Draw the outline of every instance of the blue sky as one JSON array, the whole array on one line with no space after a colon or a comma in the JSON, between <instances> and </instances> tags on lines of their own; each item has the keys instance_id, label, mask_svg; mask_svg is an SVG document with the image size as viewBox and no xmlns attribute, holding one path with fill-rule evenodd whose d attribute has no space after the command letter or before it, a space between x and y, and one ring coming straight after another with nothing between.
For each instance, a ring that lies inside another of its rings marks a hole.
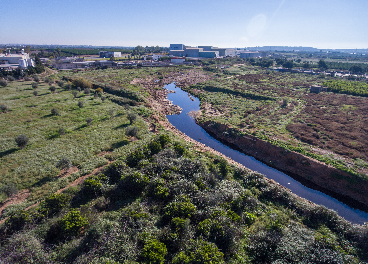
<instances>
[{"instance_id":1,"label":"blue sky","mask_svg":"<svg viewBox=\"0 0 368 264\"><path fill-rule=\"evenodd\" d=\"M102 1L92 0L0 0L0 44L16 43L33 44L97 45L134 46L138 45L147 46L167 46L171 43L181 43L194 46L209 45L221 47L281 46L312 46L318 48L368 48L368 0L271 0L225 0L183 0L179 1L169 0L106 0Z\"/></svg>"}]
</instances>

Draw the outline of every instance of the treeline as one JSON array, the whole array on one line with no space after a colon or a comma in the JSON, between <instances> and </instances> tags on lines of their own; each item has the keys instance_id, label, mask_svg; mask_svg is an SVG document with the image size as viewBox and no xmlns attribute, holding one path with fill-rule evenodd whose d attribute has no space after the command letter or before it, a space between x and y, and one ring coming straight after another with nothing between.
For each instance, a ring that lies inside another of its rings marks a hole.
<instances>
[{"instance_id":1,"label":"treeline","mask_svg":"<svg viewBox=\"0 0 368 264\"><path fill-rule=\"evenodd\" d=\"M354 64L347 62L326 62L326 64L329 69L333 69L344 70L349 71L353 73L368 73L368 65L363 63Z\"/></svg>"},{"instance_id":2,"label":"treeline","mask_svg":"<svg viewBox=\"0 0 368 264\"><path fill-rule=\"evenodd\" d=\"M323 83L323 86L325 86L329 88L331 92L338 93L353 95L368 97L368 84L366 83L355 81L334 80L330 80Z\"/></svg>"}]
</instances>

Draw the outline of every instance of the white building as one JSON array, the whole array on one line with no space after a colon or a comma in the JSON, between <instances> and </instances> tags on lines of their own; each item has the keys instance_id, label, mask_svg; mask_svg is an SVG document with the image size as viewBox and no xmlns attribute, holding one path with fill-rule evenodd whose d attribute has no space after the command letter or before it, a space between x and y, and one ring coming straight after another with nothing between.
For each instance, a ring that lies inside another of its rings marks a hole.
<instances>
[{"instance_id":1,"label":"white building","mask_svg":"<svg viewBox=\"0 0 368 264\"><path fill-rule=\"evenodd\" d=\"M156 61L160 60L158 59L160 58L164 55L153 54L152 56L152 60Z\"/></svg>"},{"instance_id":2,"label":"white building","mask_svg":"<svg viewBox=\"0 0 368 264\"><path fill-rule=\"evenodd\" d=\"M185 62L185 57L171 57L171 63L176 64L180 64L184 62Z\"/></svg>"},{"instance_id":3,"label":"white building","mask_svg":"<svg viewBox=\"0 0 368 264\"><path fill-rule=\"evenodd\" d=\"M29 54L25 53L23 54L10 54L4 55L6 54L0 54L0 64L5 64L15 66L17 66L21 68L33 67L34 65L34 64L33 60L29 58Z\"/></svg>"}]
</instances>

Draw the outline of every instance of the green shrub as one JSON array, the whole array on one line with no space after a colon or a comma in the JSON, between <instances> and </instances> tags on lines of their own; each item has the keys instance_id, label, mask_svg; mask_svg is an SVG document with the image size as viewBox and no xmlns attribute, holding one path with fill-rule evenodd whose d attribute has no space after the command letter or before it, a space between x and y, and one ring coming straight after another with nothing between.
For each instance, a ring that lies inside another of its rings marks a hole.
<instances>
[{"instance_id":1,"label":"green shrub","mask_svg":"<svg viewBox=\"0 0 368 264\"><path fill-rule=\"evenodd\" d=\"M73 91L72 94L74 98L76 98L78 94L78 92L77 91Z\"/></svg>"},{"instance_id":2,"label":"green shrub","mask_svg":"<svg viewBox=\"0 0 368 264\"><path fill-rule=\"evenodd\" d=\"M62 126L60 129L59 127L58 134L60 135L64 135L65 134L65 130Z\"/></svg>"},{"instance_id":3,"label":"green shrub","mask_svg":"<svg viewBox=\"0 0 368 264\"><path fill-rule=\"evenodd\" d=\"M15 139L15 141L19 148L20 147L22 149L28 144L29 140L27 136L23 134L22 135L18 135Z\"/></svg>"},{"instance_id":4,"label":"green shrub","mask_svg":"<svg viewBox=\"0 0 368 264\"><path fill-rule=\"evenodd\" d=\"M64 85L64 81L60 80L58 81L57 82L58 85L61 89Z\"/></svg>"},{"instance_id":5,"label":"green shrub","mask_svg":"<svg viewBox=\"0 0 368 264\"><path fill-rule=\"evenodd\" d=\"M11 82L15 80L16 79L12 76L8 76L7 79L10 83Z\"/></svg>"},{"instance_id":6,"label":"green shrub","mask_svg":"<svg viewBox=\"0 0 368 264\"><path fill-rule=\"evenodd\" d=\"M81 108L84 106L84 102L83 101L79 101L78 103L78 107Z\"/></svg>"},{"instance_id":7,"label":"green shrub","mask_svg":"<svg viewBox=\"0 0 368 264\"><path fill-rule=\"evenodd\" d=\"M49 89L53 94L56 90L56 87L52 85L52 86L49 87Z\"/></svg>"},{"instance_id":8,"label":"green shrub","mask_svg":"<svg viewBox=\"0 0 368 264\"><path fill-rule=\"evenodd\" d=\"M67 169L67 170L72 167L72 163L71 163L70 159L69 159L65 157L62 158L57 162L56 167L60 169Z\"/></svg>"},{"instance_id":9,"label":"green shrub","mask_svg":"<svg viewBox=\"0 0 368 264\"><path fill-rule=\"evenodd\" d=\"M84 89L85 88L91 89L92 87L92 83L83 78L77 78L72 81L72 82L75 87L79 87Z\"/></svg>"},{"instance_id":10,"label":"green shrub","mask_svg":"<svg viewBox=\"0 0 368 264\"><path fill-rule=\"evenodd\" d=\"M0 106L0 110L5 113L6 112L8 111L8 107L6 105L2 104Z\"/></svg>"},{"instance_id":11,"label":"green shrub","mask_svg":"<svg viewBox=\"0 0 368 264\"><path fill-rule=\"evenodd\" d=\"M224 254L218 250L218 248L212 243L207 242L202 240L190 240L191 246L185 251L179 252L173 259L172 263L175 264L217 264L224 263Z\"/></svg>"},{"instance_id":12,"label":"green shrub","mask_svg":"<svg viewBox=\"0 0 368 264\"><path fill-rule=\"evenodd\" d=\"M134 167L138 165L139 161L140 161L146 158L147 154L147 150L144 148L142 149L138 149L136 150L132 153L127 156L126 161L127 165L130 167Z\"/></svg>"},{"instance_id":13,"label":"green shrub","mask_svg":"<svg viewBox=\"0 0 368 264\"><path fill-rule=\"evenodd\" d=\"M61 219L58 223L62 234L67 237L75 236L79 236L84 230L88 224L88 222L86 218L81 215L80 211L76 210L72 210Z\"/></svg>"},{"instance_id":14,"label":"green shrub","mask_svg":"<svg viewBox=\"0 0 368 264\"><path fill-rule=\"evenodd\" d=\"M17 231L23 228L26 223L29 223L33 221L33 216L30 212L23 210L19 210L9 215L11 216L7 219L5 223L6 225L10 230Z\"/></svg>"},{"instance_id":15,"label":"green shrub","mask_svg":"<svg viewBox=\"0 0 368 264\"><path fill-rule=\"evenodd\" d=\"M67 90L71 90L72 88L72 84L69 82L68 82L64 85L64 89Z\"/></svg>"},{"instance_id":16,"label":"green shrub","mask_svg":"<svg viewBox=\"0 0 368 264\"><path fill-rule=\"evenodd\" d=\"M128 120L129 120L130 124L134 123L134 122L137 118L137 114L133 112L129 112L127 116Z\"/></svg>"},{"instance_id":17,"label":"green shrub","mask_svg":"<svg viewBox=\"0 0 368 264\"><path fill-rule=\"evenodd\" d=\"M139 131L138 127L134 126L129 126L131 127L126 128L125 134L128 136L137 137Z\"/></svg>"},{"instance_id":18,"label":"green shrub","mask_svg":"<svg viewBox=\"0 0 368 264\"><path fill-rule=\"evenodd\" d=\"M51 110L51 114L57 116L61 115L60 114L58 110L59 109L53 108Z\"/></svg>"},{"instance_id":19,"label":"green shrub","mask_svg":"<svg viewBox=\"0 0 368 264\"><path fill-rule=\"evenodd\" d=\"M142 174L139 172L135 172L124 178L121 184L126 192L132 195L139 195L148 184L149 183L149 179L146 175Z\"/></svg>"},{"instance_id":20,"label":"green shrub","mask_svg":"<svg viewBox=\"0 0 368 264\"><path fill-rule=\"evenodd\" d=\"M33 89L39 88L38 87L38 83L34 82L31 84L31 85Z\"/></svg>"},{"instance_id":21,"label":"green shrub","mask_svg":"<svg viewBox=\"0 0 368 264\"><path fill-rule=\"evenodd\" d=\"M160 135L158 139L163 149L164 148L165 148L166 145L171 142L171 140L169 136L165 134L161 134L163 135Z\"/></svg>"},{"instance_id":22,"label":"green shrub","mask_svg":"<svg viewBox=\"0 0 368 264\"><path fill-rule=\"evenodd\" d=\"M185 218L190 218L195 214L197 209L195 205L191 203L189 198L184 196L180 197L179 198L179 199L170 203L166 206L164 210L165 212L165 216L170 219L172 219L176 217Z\"/></svg>"},{"instance_id":23,"label":"green shrub","mask_svg":"<svg viewBox=\"0 0 368 264\"><path fill-rule=\"evenodd\" d=\"M86 121L87 126L90 126L92 123L93 119L89 117L88 118L87 116Z\"/></svg>"},{"instance_id":24,"label":"green shrub","mask_svg":"<svg viewBox=\"0 0 368 264\"><path fill-rule=\"evenodd\" d=\"M89 88L85 88L83 92L85 93L83 94L89 95L90 93L90 89Z\"/></svg>"},{"instance_id":25,"label":"green shrub","mask_svg":"<svg viewBox=\"0 0 368 264\"><path fill-rule=\"evenodd\" d=\"M19 263L25 264L32 263L45 264L52 263L51 257L44 248L44 247L40 240L36 238L33 234L29 233L20 233L14 235L6 240L0 248L0 255L1 263L7 264L10 263Z\"/></svg>"},{"instance_id":26,"label":"green shrub","mask_svg":"<svg viewBox=\"0 0 368 264\"><path fill-rule=\"evenodd\" d=\"M13 183L9 183L4 185L0 188L0 193L3 193L7 195L7 197L9 197L13 195L16 195L18 192L17 186Z\"/></svg>"},{"instance_id":27,"label":"green shrub","mask_svg":"<svg viewBox=\"0 0 368 264\"><path fill-rule=\"evenodd\" d=\"M148 144L148 148L149 148L152 155L155 154L157 154L162 148L160 143L155 141L153 141Z\"/></svg>"},{"instance_id":28,"label":"green shrub","mask_svg":"<svg viewBox=\"0 0 368 264\"><path fill-rule=\"evenodd\" d=\"M175 152L179 154L180 155L184 155L186 152L186 148L179 143L176 143L174 146L174 148Z\"/></svg>"},{"instance_id":29,"label":"green shrub","mask_svg":"<svg viewBox=\"0 0 368 264\"><path fill-rule=\"evenodd\" d=\"M33 92L34 96L38 96L38 92L36 90L34 91Z\"/></svg>"},{"instance_id":30,"label":"green shrub","mask_svg":"<svg viewBox=\"0 0 368 264\"><path fill-rule=\"evenodd\" d=\"M96 196L102 193L102 181L106 180L107 177L103 174L99 174L101 175L94 175L89 177L84 181L83 188L83 193L87 194L88 195L96 195Z\"/></svg>"},{"instance_id":31,"label":"green shrub","mask_svg":"<svg viewBox=\"0 0 368 264\"><path fill-rule=\"evenodd\" d=\"M40 79L38 75L34 75L33 77L34 81L38 83L39 81L40 83Z\"/></svg>"},{"instance_id":32,"label":"green shrub","mask_svg":"<svg viewBox=\"0 0 368 264\"><path fill-rule=\"evenodd\" d=\"M44 201L40 203L39 210L42 213L46 216L53 216L60 212L60 211L68 205L70 200L70 196L65 194L52 194L51 196L47 197Z\"/></svg>"},{"instance_id":33,"label":"green shrub","mask_svg":"<svg viewBox=\"0 0 368 264\"><path fill-rule=\"evenodd\" d=\"M159 264L164 263L166 254L167 254L167 249L165 244L160 242L154 239L150 239L145 242L141 255L142 259L144 263L157 264Z\"/></svg>"},{"instance_id":34,"label":"green shrub","mask_svg":"<svg viewBox=\"0 0 368 264\"><path fill-rule=\"evenodd\" d=\"M0 82L0 86L5 87L7 86L7 81L3 79L1 79Z\"/></svg>"}]
</instances>

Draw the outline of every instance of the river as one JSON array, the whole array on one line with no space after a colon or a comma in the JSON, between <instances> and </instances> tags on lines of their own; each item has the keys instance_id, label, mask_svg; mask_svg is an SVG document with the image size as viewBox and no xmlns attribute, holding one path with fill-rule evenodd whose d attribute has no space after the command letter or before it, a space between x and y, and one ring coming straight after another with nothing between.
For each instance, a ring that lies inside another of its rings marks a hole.
<instances>
[{"instance_id":1,"label":"river","mask_svg":"<svg viewBox=\"0 0 368 264\"><path fill-rule=\"evenodd\" d=\"M272 179L289 189L297 195L313 202L334 210L341 216L352 223L361 224L368 221L368 213L351 207L324 193L307 187L303 185L286 174L268 166L252 157L246 155L223 144L211 136L201 127L195 122L194 118L187 114L191 111L195 111L200 110L200 102L198 98L191 96L194 100L191 100L187 93L182 90L173 83L164 86L168 91L174 91L175 93L168 94L168 99L183 109L179 115L167 115L168 121L179 130L195 140L200 142L214 149L237 162L254 171L261 173L270 179Z\"/></svg>"}]
</instances>

